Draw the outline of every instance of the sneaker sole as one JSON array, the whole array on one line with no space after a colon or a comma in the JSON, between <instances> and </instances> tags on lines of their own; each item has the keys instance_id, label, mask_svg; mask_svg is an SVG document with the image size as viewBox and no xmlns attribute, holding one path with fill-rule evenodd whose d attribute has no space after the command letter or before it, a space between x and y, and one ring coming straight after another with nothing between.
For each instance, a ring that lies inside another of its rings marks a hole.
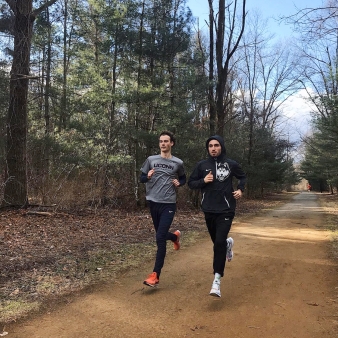
<instances>
[{"instance_id":1,"label":"sneaker sole","mask_svg":"<svg viewBox=\"0 0 338 338\"><path fill-rule=\"evenodd\" d=\"M158 282L157 284L152 284L148 283L145 281L144 280L143 284L153 288L158 286Z\"/></svg>"},{"instance_id":2,"label":"sneaker sole","mask_svg":"<svg viewBox=\"0 0 338 338\"><path fill-rule=\"evenodd\" d=\"M214 297L221 298L221 295L215 292L210 292L209 295Z\"/></svg>"}]
</instances>

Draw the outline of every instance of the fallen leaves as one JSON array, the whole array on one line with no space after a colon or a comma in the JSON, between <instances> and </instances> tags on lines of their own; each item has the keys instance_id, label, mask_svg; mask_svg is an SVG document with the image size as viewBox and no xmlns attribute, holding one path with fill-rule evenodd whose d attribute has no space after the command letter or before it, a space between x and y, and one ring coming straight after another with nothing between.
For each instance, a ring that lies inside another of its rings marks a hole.
<instances>
[{"instance_id":1,"label":"fallen leaves","mask_svg":"<svg viewBox=\"0 0 338 338\"><path fill-rule=\"evenodd\" d=\"M122 271L137 263L136 257L140 256L144 259L152 259L155 248L155 233L148 209L134 211L104 209L92 211L47 213L36 210L12 210L0 211L0 322L13 320L21 316L26 312L36 308L48 298L71 293L105 278L112 278L117 271ZM179 209L174 218L173 228L178 228L187 235L187 233L198 233L206 231L203 213L194 209L183 210ZM254 214L265 208L272 208L283 202L275 196L266 200L241 200L238 204L237 214L242 216Z\"/></svg>"}]
</instances>

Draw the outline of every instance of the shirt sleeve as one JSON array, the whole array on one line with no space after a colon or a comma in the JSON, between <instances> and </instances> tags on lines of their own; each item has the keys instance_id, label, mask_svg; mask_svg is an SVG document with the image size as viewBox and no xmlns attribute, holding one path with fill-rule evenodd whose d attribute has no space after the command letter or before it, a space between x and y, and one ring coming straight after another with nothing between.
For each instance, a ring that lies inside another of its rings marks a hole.
<instances>
[{"instance_id":1,"label":"shirt sleeve","mask_svg":"<svg viewBox=\"0 0 338 338\"><path fill-rule=\"evenodd\" d=\"M143 183L149 182L148 181L147 173L141 172L140 178L140 182Z\"/></svg>"},{"instance_id":2,"label":"shirt sleeve","mask_svg":"<svg viewBox=\"0 0 338 338\"><path fill-rule=\"evenodd\" d=\"M244 192L246 181L246 175L239 164L237 163L236 163L234 172L234 176L239 180L237 187L237 189L239 189L243 192Z\"/></svg>"},{"instance_id":3,"label":"shirt sleeve","mask_svg":"<svg viewBox=\"0 0 338 338\"><path fill-rule=\"evenodd\" d=\"M145 162L143 164L140 170L144 173L147 174L151 168L149 167L151 166L149 158L147 158Z\"/></svg>"},{"instance_id":4,"label":"shirt sleeve","mask_svg":"<svg viewBox=\"0 0 338 338\"><path fill-rule=\"evenodd\" d=\"M190 176L188 181L188 185L190 189L198 189L203 188L206 184L204 181L204 177L201 177L200 173L199 175L199 166L197 165Z\"/></svg>"},{"instance_id":5,"label":"shirt sleeve","mask_svg":"<svg viewBox=\"0 0 338 338\"><path fill-rule=\"evenodd\" d=\"M181 177L180 175L178 179L179 180L180 186L181 186L185 185L186 181L186 176L184 173Z\"/></svg>"}]
</instances>

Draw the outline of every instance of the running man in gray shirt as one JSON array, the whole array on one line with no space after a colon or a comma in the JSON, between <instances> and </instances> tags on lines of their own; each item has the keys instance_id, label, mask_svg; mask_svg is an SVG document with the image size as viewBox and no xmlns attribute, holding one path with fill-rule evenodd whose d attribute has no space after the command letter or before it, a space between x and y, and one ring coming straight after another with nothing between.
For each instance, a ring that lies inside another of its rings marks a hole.
<instances>
[{"instance_id":1,"label":"running man in gray shirt","mask_svg":"<svg viewBox=\"0 0 338 338\"><path fill-rule=\"evenodd\" d=\"M159 279L166 255L166 243L168 239L173 242L175 251L180 248L180 231L177 230L173 233L169 232L170 227L174 218L176 207L176 188L182 186L186 183L186 178L183 161L171 154L171 149L175 143L175 137L170 131L165 131L160 134L159 141L160 155L149 156L142 166L140 181L146 184L146 199L148 202L156 234L157 252L153 272L144 280L144 284L153 287L159 283Z\"/></svg>"}]
</instances>

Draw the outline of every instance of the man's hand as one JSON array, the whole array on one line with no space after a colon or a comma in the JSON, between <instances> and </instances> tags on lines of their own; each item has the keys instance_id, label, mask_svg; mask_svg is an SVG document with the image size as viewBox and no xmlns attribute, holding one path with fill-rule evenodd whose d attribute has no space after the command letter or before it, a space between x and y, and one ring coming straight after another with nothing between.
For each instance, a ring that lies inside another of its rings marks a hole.
<instances>
[{"instance_id":1,"label":"man's hand","mask_svg":"<svg viewBox=\"0 0 338 338\"><path fill-rule=\"evenodd\" d=\"M235 191L234 190L233 195L236 200L242 197L242 191L239 189Z\"/></svg>"},{"instance_id":2,"label":"man's hand","mask_svg":"<svg viewBox=\"0 0 338 338\"><path fill-rule=\"evenodd\" d=\"M178 187L180 186L180 184L178 180L177 179L173 179L173 181L172 181L175 186Z\"/></svg>"},{"instance_id":3,"label":"man's hand","mask_svg":"<svg viewBox=\"0 0 338 338\"><path fill-rule=\"evenodd\" d=\"M213 175L211 170L204 178L204 182L207 183L213 182Z\"/></svg>"},{"instance_id":4,"label":"man's hand","mask_svg":"<svg viewBox=\"0 0 338 338\"><path fill-rule=\"evenodd\" d=\"M149 178L150 180L153 175L155 171L156 170L152 169L148 172L147 176L148 180Z\"/></svg>"}]
</instances>

